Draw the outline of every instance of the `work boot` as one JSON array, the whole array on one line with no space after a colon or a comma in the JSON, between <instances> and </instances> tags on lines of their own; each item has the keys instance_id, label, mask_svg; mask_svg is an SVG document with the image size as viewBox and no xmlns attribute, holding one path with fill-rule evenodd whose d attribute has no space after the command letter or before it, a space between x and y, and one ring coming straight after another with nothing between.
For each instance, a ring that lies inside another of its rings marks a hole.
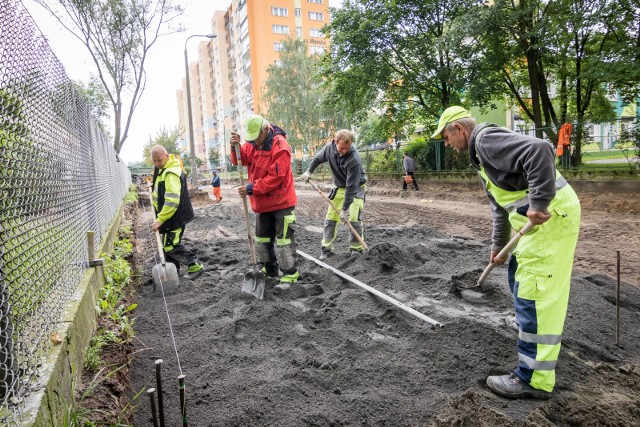
<instances>
[{"instance_id":1,"label":"work boot","mask_svg":"<svg viewBox=\"0 0 640 427\"><path fill-rule=\"evenodd\" d=\"M551 392L533 388L518 377L512 373L511 374L499 376L489 376L486 381L487 386L495 393L502 396L515 399L527 397L546 400L550 398Z\"/></svg>"},{"instance_id":2,"label":"work boot","mask_svg":"<svg viewBox=\"0 0 640 427\"><path fill-rule=\"evenodd\" d=\"M321 255L319 256L319 260L323 261L332 256L333 254L333 252L331 251L325 251L323 248Z\"/></svg>"},{"instance_id":3,"label":"work boot","mask_svg":"<svg viewBox=\"0 0 640 427\"><path fill-rule=\"evenodd\" d=\"M261 270L266 276L271 278L275 278L279 277L279 270L277 267L275 270L269 269L268 270L266 266L263 266Z\"/></svg>"},{"instance_id":4,"label":"work boot","mask_svg":"<svg viewBox=\"0 0 640 427\"><path fill-rule=\"evenodd\" d=\"M187 274L185 274L184 279L188 280L192 280L199 276L204 270L204 265L198 263L194 263L188 266Z\"/></svg>"},{"instance_id":5,"label":"work boot","mask_svg":"<svg viewBox=\"0 0 640 427\"><path fill-rule=\"evenodd\" d=\"M350 258L355 258L360 256L364 253L363 252L355 249L351 249L350 256Z\"/></svg>"},{"instance_id":6,"label":"work boot","mask_svg":"<svg viewBox=\"0 0 640 427\"><path fill-rule=\"evenodd\" d=\"M294 272L289 274L283 275L280 279L280 283L286 283L291 284L296 283L299 277L299 273L297 270Z\"/></svg>"}]
</instances>

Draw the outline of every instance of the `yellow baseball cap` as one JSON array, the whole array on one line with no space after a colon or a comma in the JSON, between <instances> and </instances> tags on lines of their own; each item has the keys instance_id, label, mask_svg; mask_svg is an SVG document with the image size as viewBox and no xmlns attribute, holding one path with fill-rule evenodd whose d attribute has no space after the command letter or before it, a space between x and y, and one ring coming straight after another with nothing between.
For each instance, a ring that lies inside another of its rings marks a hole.
<instances>
[{"instance_id":1,"label":"yellow baseball cap","mask_svg":"<svg viewBox=\"0 0 640 427\"><path fill-rule=\"evenodd\" d=\"M247 120L245 126L245 137L247 141L253 141L257 139L264 124L269 124L262 116L258 115L251 115Z\"/></svg>"},{"instance_id":2,"label":"yellow baseball cap","mask_svg":"<svg viewBox=\"0 0 640 427\"><path fill-rule=\"evenodd\" d=\"M437 130L432 134L431 139L441 139L444 128L449 124L459 119L471 117L471 116L467 110L460 106L451 106L444 111L441 116L439 120Z\"/></svg>"}]
</instances>

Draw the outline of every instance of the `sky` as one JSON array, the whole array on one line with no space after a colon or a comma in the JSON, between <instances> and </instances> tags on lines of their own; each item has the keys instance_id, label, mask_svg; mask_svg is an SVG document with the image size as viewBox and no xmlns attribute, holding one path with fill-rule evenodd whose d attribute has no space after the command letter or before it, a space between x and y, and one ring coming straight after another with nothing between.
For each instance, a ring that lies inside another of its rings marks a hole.
<instances>
[{"instance_id":1,"label":"sky","mask_svg":"<svg viewBox=\"0 0 640 427\"><path fill-rule=\"evenodd\" d=\"M178 112L176 94L184 77L184 44L187 37L193 34L207 34L211 32L210 20L215 10L226 10L232 0L176 0L185 9L182 18L185 32L161 37L151 49L146 64L147 78L146 89L134 113L128 136L119 156L128 163L142 160L142 147L151 138L155 137L163 126L170 129L178 126ZM23 4L32 16L41 31L47 38L52 49L64 66L68 76L72 79L87 82L96 69L84 46L64 29L59 23L32 0L22 0ZM192 38L187 45L189 62L197 61L197 52L198 38ZM342 4L342 0L329 0L329 6L338 7Z\"/></svg>"}]
</instances>

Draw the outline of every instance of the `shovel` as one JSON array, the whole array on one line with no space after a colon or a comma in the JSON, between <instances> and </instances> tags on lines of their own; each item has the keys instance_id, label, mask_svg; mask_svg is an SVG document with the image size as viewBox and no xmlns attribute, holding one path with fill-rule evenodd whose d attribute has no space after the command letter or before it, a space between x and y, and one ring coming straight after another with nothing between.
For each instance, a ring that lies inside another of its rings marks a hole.
<instances>
[{"instance_id":1,"label":"shovel","mask_svg":"<svg viewBox=\"0 0 640 427\"><path fill-rule=\"evenodd\" d=\"M246 196L242 198L250 252L252 264L252 271L246 273L243 280L242 292L253 295L258 299L262 300L264 296L266 278L265 274L257 269L256 255L253 237L251 233L251 228L247 200ZM238 144L235 149L237 159L239 176L241 185L244 186L243 170L240 153Z\"/></svg>"},{"instance_id":2,"label":"shovel","mask_svg":"<svg viewBox=\"0 0 640 427\"><path fill-rule=\"evenodd\" d=\"M159 232L155 230L155 235L159 252L160 264L155 265L152 270L152 275L154 284L153 291L155 292L159 290L166 291L170 291L178 289L179 285L179 280L177 268L174 263L166 263L163 250L161 238Z\"/></svg>"},{"instance_id":3,"label":"shovel","mask_svg":"<svg viewBox=\"0 0 640 427\"><path fill-rule=\"evenodd\" d=\"M317 186L317 185L310 180L306 181L312 186L313 190L317 191L328 203L338 215L341 215L339 211L333 203ZM347 220L342 220L342 222L346 224L352 233L363 247L367 252L369 249L367 245L354 228L351 223Z\"/></svg>"},{"instance_id":4,"label":"shovel","mask_svg":"<svg viewBox=\"0 0 640 427\"><path fill-rule=\"evenodd\" d=\"M497 254L495 258L501 259L505 259L510 251L515 247L521 237L534 227L534 224L529 220L512 238L502 250ZM488 276L493 269L497 264L493 262L487 265L487 266L478 280L476 287L482 286L485 282Z\"/></svg>"}]
</instances>

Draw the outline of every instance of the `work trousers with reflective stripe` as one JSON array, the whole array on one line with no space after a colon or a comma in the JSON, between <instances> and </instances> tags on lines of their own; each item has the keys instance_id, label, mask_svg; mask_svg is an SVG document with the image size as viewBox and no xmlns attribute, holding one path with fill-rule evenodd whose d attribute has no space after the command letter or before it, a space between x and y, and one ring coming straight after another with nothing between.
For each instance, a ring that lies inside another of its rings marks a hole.
<instances>
[{"instance_id":1,"label":"work trousers with reflective stripe","mask_svg":"<svg viewBox=\"0 0 640 427\"><path fill-rule=\"evenodd\" d=\"M573 261L580 223L580 206L579 201L572 188L568 185L558 191L549 208L551 218L522 237L509 262L508 276L510 288L514 298L515 315L519 326L518 350L519 362L514 374L537 389L552 391L555 384L555 369L560 351L562 334L567 310ZM521 215L515 212L510 219L515 228L519 229L526 220L526 216L514 221L516 215Z\"/></svg>"},{"instance_id":2,"label":"work trousers with reflective stripe","mask_svg":"<svg viewBox=\"0 0 640 427\"><path fill-rule=\"evenodd\" d=\"M286 275L295 273L297 270L297 258L295 240L294 238L296 226L295 207L288 208L276 211L256 214L256 227L255 231L256 243L256 249L258 261L265 267L268 274L273 275L277 275L279 269Z\"/></svg>"},{"instance_id":3,"label":"work trousers with reflective stripe","mask_svg":"<svg viewBox=\"0 0 640 427\"><path fill-rule=\"evenodd\" d=\"M329 252L333 250L333 244L337 235L337 224L341 221L338 213L329 205L324 224L324 228L323 239L321 243L323 252ZM364 195L365 191L364 187L361 187L358 194L359 197L355 197L349 208L349 221L358 234L364 239L363 230L364 205L365 201ZM344 202L344 198L345 188L335 188L332 192L329 197L339 212L341 213ZM362 252L364 248L360 243L353 233L349 232L349 243L351 249Z\"/></svg>"},{"instance_id":4,"label":"work trousers with reflective stripe","mask_svg":"<svg viewBox=\"0 0 640 427\"><path fill-rule=\"evenodd\" d=\"M198 262L197 256L181 243L182 237L184 233L185 227L183 227L169 231L163 234L163 248L166 262L171 262L175 265L178 272L180 271L180 265L183 264L188 266Z\"/></svg>"}]
</instances>

